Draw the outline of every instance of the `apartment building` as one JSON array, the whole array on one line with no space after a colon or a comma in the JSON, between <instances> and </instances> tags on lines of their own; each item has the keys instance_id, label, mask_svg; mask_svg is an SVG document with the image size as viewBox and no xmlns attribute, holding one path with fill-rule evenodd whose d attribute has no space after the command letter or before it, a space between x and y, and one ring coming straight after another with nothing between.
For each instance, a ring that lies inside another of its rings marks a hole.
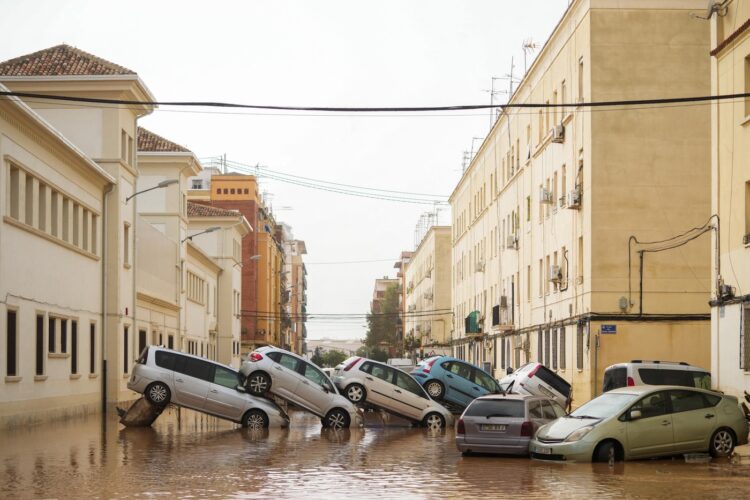
<instances>
[{"instance_id":1,"label":"apartment building","mask_svg":"<svg viewBox=\"0 0 750 500\"><path fill-rule=\"evenodd\" d=\"M298 354L303 354L307 351L306 346L307 333L306 328L307 302L307 272L303 257L307 253L305 241L294 239L291 226L281 223L279 227L279 234L284 253L284 264L282 273L287 279L287 286L282 291L282 315L288 319L290 325L286 332L284 344L289 346L289 349Z\"/></svg>"},{"instance_id":2,"label":"apartment building","mask_svg":"<svg viewBox=\"0 0 750 500\"><path fill-rule=\"evenodd\" d=\"M406 311L407 293L406 268L414 253L410 251L402 251L398 259L393 266L397 271L396 277L400 280L400 293L401 291L400 306L399 310L402 313L400 329L400 336L402 341L407 334L407 317L405 313Z\"/></svg>"},{"instance_id":3,"label":"apartment building","mask_svg":"<svg viewBox=\"0 0 750 500\"><path fill-rule=\"evenodd\" d=\"M452 193L454 354L477 364L490 361L498 376L531 360L540 360L573 384L576 403L584 402L600 391L602 369L612 363L641 358L675 360L709 366L710 235L695 236L691 229L706 225L710 214L709 126L710 112L707 106L652 106L591 108L578 103L704 95L710 93L708 24L692 16L706 9L703 1L624 1L573 0L512 96L510 103L548 103L555 108L505 108Z\"/></svg>"},{"instance_id":4,"label":"apartment building","mask_svg":"<svg viewBox=\"0 0 750 500\"><path fill-rule=\"evenodd\" d=\"M714 250L711 311L711 367L713 382L718 389L742 398L744 391L750 392L750 269L750 166L747 161L750 151L750 99L739 99L711 104L712 142L711 160L712 168L712 212L720 231L713 231ZM747 1L728 0L716 3L714 9L709 11L711 19L711 95L750 92L750 5Z\"/></svg>"},{"instance_id":5,"label":"apartment building","mask_svg":"<svg viewBox=\"0 0 750 500\"><path fill-rule=\"evenodd\" d=\"M452 247L450 226L432 226L427 232L411 257L405 268L406 294L404 319L406 324L405 335L418 341L420 358L436 354L452 354L451 345L451 337L453 326L451 310L451 255Z\"/></svg>"}]
</instances>

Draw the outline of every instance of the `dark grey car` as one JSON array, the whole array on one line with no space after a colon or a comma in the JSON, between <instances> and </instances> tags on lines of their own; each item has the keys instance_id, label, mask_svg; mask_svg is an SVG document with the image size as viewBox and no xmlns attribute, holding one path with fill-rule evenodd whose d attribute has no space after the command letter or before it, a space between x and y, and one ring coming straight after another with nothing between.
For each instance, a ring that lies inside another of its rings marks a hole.
<instances>
[{"instance_id":1,"label":"dark grey car","mask_svg":"<svg viewBox=\"0 0 750 500\"><path fill-rule=\"evenodd\" d=\"M521 394L507 394L505 395L488 395L475 399L466 409L458 422L456 433L456 446L461 453L488 453L529 455L529 442L538 428L566 414L562 407L551 398Z\"/></svg>"}]
</instances>

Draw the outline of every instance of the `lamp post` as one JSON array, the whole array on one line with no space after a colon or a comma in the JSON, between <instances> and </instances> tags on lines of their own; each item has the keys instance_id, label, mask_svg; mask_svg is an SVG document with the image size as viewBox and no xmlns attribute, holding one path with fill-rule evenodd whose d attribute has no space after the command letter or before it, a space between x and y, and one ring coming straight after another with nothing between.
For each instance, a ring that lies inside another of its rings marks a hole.
<instances>
[{"instance_id":1,"label":"lamp post","mask_svg":"<svg viewBox=\"0 0 750 500\"><path fill-rule=\"evenodd\" d=\"M213 226L192 235L188 236L181 241L181 243L183 243L187 240L192 240L196 236L204 234L213 232L222 229L218 226Z\"/></svg>"},{"instance_id":2,"label":"lamp post","mask_svg":"<svg viewBox=\"0 0 750 500\"><path fill-rule=\"evenodd\" d=\"M125 199L125 203L129 203L127 202L134 197L143 193L158 189L164 188L177 183L180 181L177 179L169 179L160 182L155 186L137 192L129 196Z\"/></svg>"},{"instance_id":3,"label":"lamp post","mask_svg":"<svg viewBox=\"0 0 750 500\"><path fill-rule=\"evenodd\" d=\"M246 260L243 262L238 262L233 265L233 267L240 266L242 266L247 263L252 261L256 261L260 259L262 255L258 254L250 257Z\"/></svg>"}]
</instances>

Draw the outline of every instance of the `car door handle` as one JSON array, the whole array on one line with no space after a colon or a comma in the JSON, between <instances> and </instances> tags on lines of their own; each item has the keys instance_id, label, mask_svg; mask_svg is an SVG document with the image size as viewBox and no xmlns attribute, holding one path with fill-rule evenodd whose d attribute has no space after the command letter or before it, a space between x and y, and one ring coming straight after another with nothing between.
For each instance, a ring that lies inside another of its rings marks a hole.
<instances>
[{"instance_id":1,"label":"car door handle","mask_svg":"<svg viewBox=\"0 0 750 500\"><path fill-rule=\"evenodd\" d=\"M479 388L477 387L473 387L473 390L478 391L479 391Z\"/></svg>"},{"instance_id":2,"label":"car door handle","mask_svg":"<svg viewBox=\"0 0 750 500\"><path fill-rule=\"evenodd\" d=\"M210 390L211 393L218 393L218 391L214 389Z\"/></svg>"},{"instance_id":3,"label":"car door handle","mask_svg":"<svg viewBox=\"0 0 750 500\"><path fill-rule=\"evenodd\" d=\"M663 426L667 426L670 425L670 422L668 421L664 421L660 424Z\"/></svg>"},{"instance_id":4,"label":"car door handle","mask_svg":"<svg viewBox=\"0 0 750 500\"><path fill-rule=\"evenodd\" d=\"M707 414L706 413L705 418L708 419L714 418L715 415L713 414Z\"/></svg>"},{"instance_id":5,"label":"car door handle","mask_svg":"<svg viewBox=\"0 0 750 500\"><path fill-rule=\"evenodd\" d=\"M454 378L453 375L448 374L447 377L450 378Z\"/></svg>"},{"instance_id":6,"label":"car door handle","mask_svg":"<svg viewBox=\"0 0 750 500\"><path fill-rule=\"evenodd\" d=\"M184 382L183 379L177 378L179 379L176 379L177 382L182 382L180 383Z\"/></svg>"},{"instance_id":7,"label":"car door handle","mask_svg":"<svg viewBox=\"0 0 750 500\"><path fill-rule=\"evenodd\" d=\"M275 369L281 371L282 371L282 368L278 366L274 366Z\"/></svg>"},{"instance_id":8,"label":"car door handle","mask_svg":"<svg viewBox=\"0 0 750 500\"><path fill-rule=\"evenodd\" d=\"M401 394L402 392L401 390L395 389L394 391L397 393Z\"/></svg>"},{"instance_id":9,"label":"car door handle","mask_svg":"<svg viewBox=\"0 0 750 500\"><path fill-rule=\"evenodd\" d=\"M369 377L364 377L368 380L373 381L373 378Z\"/></svg>"},{"instance_id":10,"label":"car door handle","mask_svg":"<svg viewBox=\"0 0 750 500\"><path fill-rule=\"evenodd\" d=\"M305 381L301 382L306 385L310 385L309 382Z\"/></svg>"}]
</instances>

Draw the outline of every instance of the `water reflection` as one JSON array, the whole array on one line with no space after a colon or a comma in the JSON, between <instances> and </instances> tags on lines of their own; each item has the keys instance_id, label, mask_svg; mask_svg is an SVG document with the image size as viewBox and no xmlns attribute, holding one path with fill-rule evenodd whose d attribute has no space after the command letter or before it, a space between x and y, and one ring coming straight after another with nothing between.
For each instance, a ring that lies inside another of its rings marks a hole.
<instances>
[{"instance_id":1,"label":"water reflection","mask_svg":"<svg viewBox=\"0 0 750 500\"><path fill-rule=\"evenodd\" d=\"M61 497L113 497L155 495L234 498L341 497L423 498L440 497L486 498L497 497L622 497L721 496L725 498L750 496L750 469L716 461L708 464L685 464L682 459L648 461L623 464L561 464L498 456L462 457L453 446L453 431L387 426L371 422L364 428L339 430L321 429L319 419L300 413L293 413L290 429L244 430L233 424L192 412L168 409L151 428L122 428L114 417L103 424L98 416L7 432L0 435L0 498Z\"/></svg>"}]
</instances>

